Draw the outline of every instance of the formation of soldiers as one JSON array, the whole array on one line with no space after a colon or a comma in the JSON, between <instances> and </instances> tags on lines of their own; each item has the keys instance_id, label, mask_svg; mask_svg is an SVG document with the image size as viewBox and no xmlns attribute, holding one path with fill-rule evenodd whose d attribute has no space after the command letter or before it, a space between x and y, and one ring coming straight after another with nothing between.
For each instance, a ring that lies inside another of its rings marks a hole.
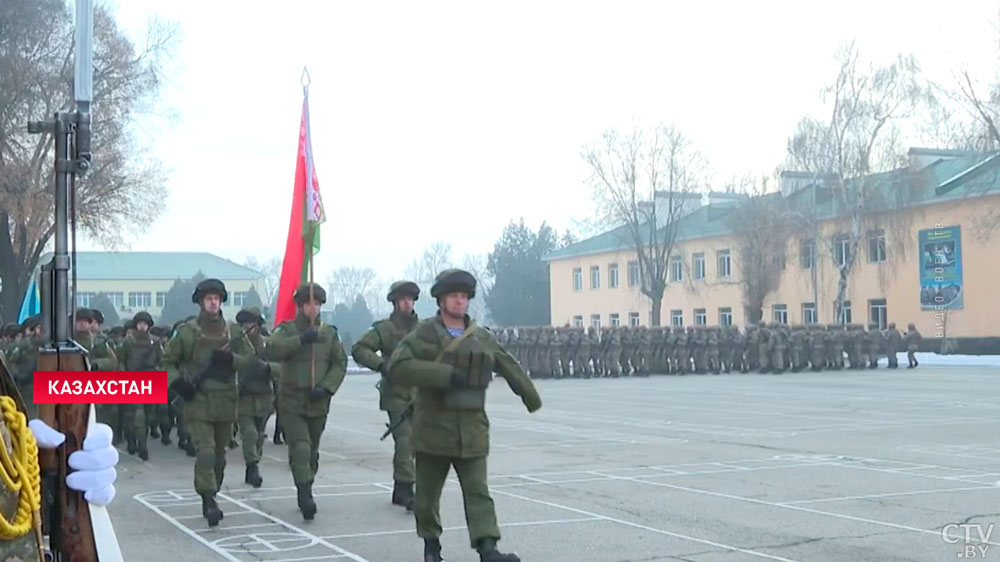
<instances>
[{"instance_id":1,"label":"formation of soldiers","mask_svg":"<svg viewBox=\"0 0 1000 562\"><path fill-rule=\"evenodd\" d=\"M886 357L890 369L898 368L897 352L907 351L909 369L919 365L914 353L920 350L922 338L914 324L909 324L907 332L902 334L892 322L882 331L873 323L866 328L859 324L803 324L791 325L761 322L742 329L736 326L638 327L542 327L522 327L498 329L498 341L515 355L533 378L576 378L642 376L653 374L767 373L877 368L880 357Z\"/></svg>"}]
</instances>

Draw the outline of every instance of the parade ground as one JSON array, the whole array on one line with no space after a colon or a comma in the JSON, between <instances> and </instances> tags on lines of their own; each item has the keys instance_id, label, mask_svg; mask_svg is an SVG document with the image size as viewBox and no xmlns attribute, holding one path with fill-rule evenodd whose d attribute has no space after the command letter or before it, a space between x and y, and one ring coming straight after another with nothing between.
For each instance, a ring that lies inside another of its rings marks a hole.
<instances>
[{"instance_id":1,"label":"parade ground","mask_svg":"<svg viewBox=\"0 0 1000 562\"><path fill-rule=\"evenodd\" d=\"M915 370L732 375L536 381L545 406L532 416L501 381L490 387L488 410L492 428L491 486L502 529L501 550L517 552L525 562L788 561L939 561L961 559L1000 560L1000 532L990 534L991 524L1000 521L1000 373L996 367L921 367ZM227 475L218 501L226 516L218 528L208 529L193 489L192 460L175 447L151 440L149 463L123 453L112 517L126 560L303 562L307 561L416 562L422 559L422 542L415 534L412 515L390 504L392 440L378 441L384 427L372 374L350 375L333 401L323 441L320 471L314 491L319 510L314 521L304 522L297 508L285 447L271 444L272 418L261 466L265 486L256 490L243 483L244 464L239 448L229 452ZM461 497L454 471L442 497L443 555L448 562L478 562L465 529Z\"/></svg>"}]
</instances>

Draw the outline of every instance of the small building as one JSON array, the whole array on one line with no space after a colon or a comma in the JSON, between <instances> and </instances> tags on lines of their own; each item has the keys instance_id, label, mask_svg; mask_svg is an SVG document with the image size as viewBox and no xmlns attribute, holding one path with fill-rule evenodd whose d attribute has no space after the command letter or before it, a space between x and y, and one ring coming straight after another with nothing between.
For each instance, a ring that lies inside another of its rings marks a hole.
<instances>
[{"instance_id":1,"label":"small building","mask_svg":"<svg viewBox=\"0 0 1000 562\"><path fill-rule=\"evenodd\" d=\"M998 274L995 240L1000 236L1000 154L914 148L909 151L909 166L856 180L871 185L865 196L881 202L877 212L866 214L840 314L834 310L841 266L849 257L851 218L841 199L833 195L830 176L792 172L783 173L781 191L767 196L780 198L790 212L810 218L811 227L786 239L773 266L779 270L777 286L763 300L763 320L784 323L873 323L883 326L892 321L902 330L912 321L925 337L983 337L1000 335L995 316L1000 307L1000 292L993 286ZM748 199L714 193L700 196L677 221L676 241L664 264L667 285L661 304L660 325L746 325L752 313L747 311L739 241L731 214ZM641 292L638 258L626 227L620 227L549 254L552 324L584 326L651 326L652 301Z\"/></svg>"},{"instance_id":2,"label":"small building","mask_svg":"<svg viewBox=\"0 0 1000 562\"><path fill-rule=\"evenodd\" d=\"M244 266L207 252L107 252L86 251L77 253L77 306L89 307L93 299L100 293L107 295L122 318L145 310L157 319L165 301L167 293L177 279L188 280L200 272L206 277L219 279L225 283L229 297L223 308L234 313L241 308L244 300L251 287L259 291L261 274ZM47 262L51 257L42 257L41 263Z\"/></svg>"}]
</instances>

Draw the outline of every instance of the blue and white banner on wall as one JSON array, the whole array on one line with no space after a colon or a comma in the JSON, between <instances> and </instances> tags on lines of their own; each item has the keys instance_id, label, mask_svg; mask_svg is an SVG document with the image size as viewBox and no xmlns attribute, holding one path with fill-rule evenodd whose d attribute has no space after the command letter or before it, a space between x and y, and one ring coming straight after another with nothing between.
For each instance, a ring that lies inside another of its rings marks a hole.
<instances>
[{"instance_id":1,"label":"blue and white banner on wall","mask_svg":"<svg viewBox=\"0 0 1000 562\"><path fill-rule=\"evenodd\" d=\"M919 230L920 272L920 291L921 309L928 310L962 309L964 305L962 266L961 235L960 226L951 226Z\"/></svg>"}]
</instances>

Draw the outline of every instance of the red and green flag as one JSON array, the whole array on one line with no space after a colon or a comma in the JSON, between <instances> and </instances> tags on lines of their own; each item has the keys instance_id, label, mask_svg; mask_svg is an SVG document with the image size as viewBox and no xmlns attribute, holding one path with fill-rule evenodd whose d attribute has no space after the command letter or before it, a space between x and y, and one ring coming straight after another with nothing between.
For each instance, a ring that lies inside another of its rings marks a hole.
<instances>
[{"instance_id":1,"label":"red and green flag","mask_svg":"<svg viewBox=\"0 0 1000 562\"><path fill-rule=\"evenodd\" d=\"M274 325L294 318L296 314L296 306L293 299L294 290L301 284L310 281L313 258L320 248L320 225L326 221L312 152L308 98L307 90L304 96L301 119L292 206L289 228L279 286L277 304L274 313Z\"/></svg>"}]
</instances>

